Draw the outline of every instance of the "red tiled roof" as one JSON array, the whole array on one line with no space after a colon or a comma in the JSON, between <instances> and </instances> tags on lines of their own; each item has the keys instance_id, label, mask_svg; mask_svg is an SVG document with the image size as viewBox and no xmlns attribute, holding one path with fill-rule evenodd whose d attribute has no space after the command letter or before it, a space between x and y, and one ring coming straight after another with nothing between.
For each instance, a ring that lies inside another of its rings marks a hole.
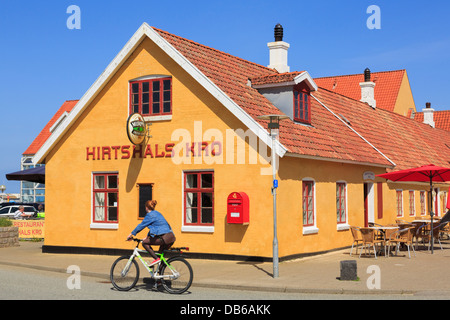
<instances>
[{"instance_id":1,"label":"red tiled roof","mask_svg":"<svg viewBox=\"0 0 450 320\"><path fill-rule=\"evenodd\" d=\"M34 140L29 147L25 150L24 155L34 155L41 147L50 136L51 134L50 129L53 125L61 116L65 112L70 112L79 100L67 100L63 104L56 113L46 125L36 138Z\"/></svg>"},{"instance_id":2,"label":"red tiled roof","mask_svg":"<svg viewBox=\"0 0 450 320\"><path fill-rule=\"evenodd\" d=\"M450 131L450 110L446 110L444 111L434 111L433 115L435 123L435 127L438 128L445 130ZM414 120L418 121L419 122L423 122L424 118L424 116L423 112L416 112L414 115Z\"/></svg>"},{"instance_id":3,"label":"red tiled roof","mask_svg":"<svg viewBox=\"0 0 450 320\"><path fill-rule=\"evenodd\" d=\"M374 91L377 107L387 110L393 111L396 103L399 91L405 72L405 70L396 70L398 71L377 72L371 73L371 81L376 83ZM359 101L361 98L361 88L359 83L364 82L364 74L356 74L354 75L347 75L330 77L316 78L314 80L318 86L351 98Z\"/></svg>"},{"instance_id":4,"label":"red tiled roof","mask_svg":"<svg viewBox=\"0 0 450 320\"><path fill-rule=\"evenodd\" d=\"M294 78L303 73L303 71L299 72L291 72L287 73L275 74L265 76L250 78L251 83L253 86L257 85L270 84L279 83L290 82L294 80Z\"/></svg>"},{"instance_id":5,"label":"red tiled roof","mask_svg":"<svg viewBox=\"0 0 450 320\"><path fill-rule=\"evenodd\" d=\"M442 166L448 166L450 162L450 132L439 129L434 129L429 126L390 111L379 109L374 109L365 104L343 96L338 95L324 89L319 89L315 94L318 98L334 112L345 116L351 124L351 126L379 150L397 165L395 170L400 170L415 167L429 163L431 163Z\"/></svg>"},{"instance_id":6,"label":"red tiled roof","mask_svg":"<svg viewBox=\"0 0 450 320\"><path fill-rule=\"evenodd\" d=\"M276 71L244 60L157 29L154 29L177 50L182 54L232 99L245 111L257 121L266 127L267 122L256 118L261 115L272 114L281 114L281 111L255 89L246 84L249 78L268 76L281 76ZM311 107L313 116L311 127L298 124L289 119L282 121L280 129L280 141L290 152L308 156L351 161L372 163L389 166L389 162L349 129L344 126L340 121L314 100ZM287 76L291 77L295 73L291 73Z\"/></svg>"},{"instance_id":7,"label":"red tiled roof","mask_svg":"<svg viewBox=\"0 0 450 320\"><path fill-rule=\"evenodd\" d=\"M290 152L308 157L317 157L326 159L367 163L389 167L393 165L383 154L397 165L395 169L403 169L431 163L448 167L450 156L450 133L443 130L436 129L390 111L379 108L374 109L360 101L360 91L359 82L363 82L363 75L348 76L314 79L321 88L311 94L329 108L331 112L315 99L311 99L311 126L303 125L288 119L280 122L280 141ZM258 79L258 81L291 80L300 73L293 72L279 75L276 71L174 35L161 30L154 29L192 63L248 114L267 128L267 121L258 120L257 116L282 113L274 105L255 89L248 85L248 79ZM372 73L372 81L376 82L375 97L379 106L393 110L405 69L397 71ZM364 137L368 142L364 140L341 121L343 115L350 123L350 127ZM326 81L338 82L335 88L326 89ZM344 94L337 94L338 88L348 87ZM346 96L353 94L354 98Z\"/></svg>"}]
</instances>

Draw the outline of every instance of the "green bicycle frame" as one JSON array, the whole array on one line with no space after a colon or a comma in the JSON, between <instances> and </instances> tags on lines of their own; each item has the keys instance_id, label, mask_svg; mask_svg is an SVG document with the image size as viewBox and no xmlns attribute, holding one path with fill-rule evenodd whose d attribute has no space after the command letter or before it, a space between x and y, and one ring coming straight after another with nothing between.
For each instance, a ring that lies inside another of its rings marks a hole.
<instances>
[{"instance_id":1,"label":"green bicycle frame","mask_svg":"<svg viewBox=\"0 0 450 320\"><path fill-rule=\"evenodd\" d=\"M159 257L161 261L158 265L159 268L159 264L163 263L167 266L168 266L172 273L172 275L158 275L158 271L154 272L153 268L155 267L153 266L149 266L145 260L144 260L140 254L140 252L147 252L144 250L140 249L136 247L133 253L127 263L127 264L122 272L122 276L125 276L127 274L132 262L135 257L139 258L139 259L144 266L150 274L153 279L176 279L179 277L179 273L169 264L165 258L163 253L157 253L155 254Z\"/></svg>"}]
</instances>

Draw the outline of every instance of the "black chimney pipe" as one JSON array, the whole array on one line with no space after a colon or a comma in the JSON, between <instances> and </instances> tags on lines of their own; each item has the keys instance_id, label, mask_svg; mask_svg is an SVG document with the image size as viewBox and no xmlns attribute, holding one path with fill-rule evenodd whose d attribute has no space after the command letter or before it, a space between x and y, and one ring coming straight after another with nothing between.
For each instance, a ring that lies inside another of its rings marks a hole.
<instances>
[{"instance_id":1,"label":"black chimney pipe","mask_svg":"<svg viewBox=\"0 0 450 320\"><path fill-rule=\"evenodd\" d=\"M364 72L364 82L370 82L371 76L371 72L369 68L366 68Z\"/></svg>"},{"instance_id":2,"label":"black chimney pipe","mask_svg":"<svg viewBox=\"0 0 450 320\"><path fill-rule=\"evenodd\" d=\"M282 41L283 41L283 28L281 24L279 23L275 26L274 30L275 42Z\"/></svg>"}]
</instances>

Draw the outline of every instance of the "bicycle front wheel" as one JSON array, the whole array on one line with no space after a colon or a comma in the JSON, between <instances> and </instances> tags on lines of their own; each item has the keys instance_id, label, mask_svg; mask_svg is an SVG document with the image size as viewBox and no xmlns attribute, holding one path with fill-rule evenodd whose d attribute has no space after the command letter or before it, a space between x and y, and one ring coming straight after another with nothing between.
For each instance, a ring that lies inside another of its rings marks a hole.
<instances>
[{"instance_id":1,"label":"bicycle front wheel","mask_svg":"<svg viewBox=\"0 0 450 320\"><path fill-rule=\"evenodd\" d=\"M136 284L139 278L139 268L137 263L134 259L130 261L130 256L122 256L115 261L112 266L110 272L110 279L113 285L117 290L122 291L128 291L133 288Z\"/></svg>"},{"instance_id":2,"label":"bicycle front wheel","mask_svg":"<svg viewBox=\"0 0 450 320\"><path fill-rule=\"evenodd\" d=\"M191 266L183 257L174 257L167 260L168 265L162 263L159 272L162 277L161 282L166 291L173 294L179 294L183 293L189 289L192 283L193 279L193 271Z\"/></svg>"}]
</instances>

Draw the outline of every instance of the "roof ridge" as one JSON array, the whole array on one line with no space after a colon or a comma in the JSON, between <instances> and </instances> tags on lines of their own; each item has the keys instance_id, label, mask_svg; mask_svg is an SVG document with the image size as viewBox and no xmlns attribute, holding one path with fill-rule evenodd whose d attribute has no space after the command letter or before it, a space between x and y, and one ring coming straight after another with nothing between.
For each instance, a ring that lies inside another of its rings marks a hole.
<instances>
[{"instance_id":1,"label":"roof ridge","mask_svg":"<svg viewBox=\"0 0 450 320\"><path fill-rule=\"evenodd\" d=\"M239 60L245 63L256 66L262 69L266 69L269 72L274 72L272 73L267 75L275 74L279 74L275 69L269 68L260 64L244 59L226 52L211 47L192 40L176 35L164 30L152 26L152 27L155 31L169 35L175 38L181 39L202 47L211 51L217 52Z\"/></svg>"},{"instance_id":2,"label":"roof ridge","mask_svg":"<svg viewBox=\"0 0 450 320\"><path fill-rule=\"evenodd\" d=\"M312 79L320 79L333 78L348 77L353 76L357 76L364 75L364 73L358 73L354 74L340 75L332 76L316 77ZM404 72L407 70L405 69L400 69L396 70L391 70L385 71L371 72L371 75L375 75L385 73Z\"/></svg>"}]
</instances>

